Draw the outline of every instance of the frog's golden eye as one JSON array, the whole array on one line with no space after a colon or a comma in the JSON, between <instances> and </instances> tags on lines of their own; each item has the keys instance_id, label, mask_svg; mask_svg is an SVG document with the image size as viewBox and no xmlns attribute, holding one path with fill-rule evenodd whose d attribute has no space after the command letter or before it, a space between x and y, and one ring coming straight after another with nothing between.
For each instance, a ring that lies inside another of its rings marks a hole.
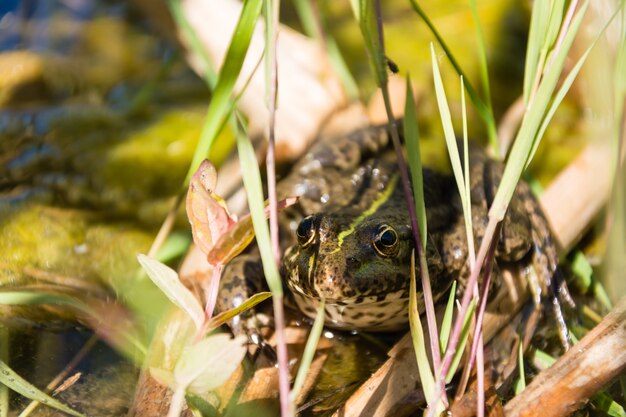
<instances>
[{"instance_id":1,"label":"frog's golden eye","mask_svg":"<svg viewBox=\"0 0 626 417\"><path fill-rule=\"evenodd\" d=\"M382 256L389 257L395 255L397 251L398 240L398 236L396 231L392 227L388 225L380 225L372 241L374 248L378 254Z\"/></svg>"},{"instance_id":2,"label":"frog's golden eye","mask_svg":"<svg viewBox=\"0 0 626 417\"><path fill-rule=\"evenodd\" d=\"M313 218L312 216L306 216L300 223L296 231L297 240L301 247L307 247L313 240L315 234Z\"/></svg>"}]
</instances>

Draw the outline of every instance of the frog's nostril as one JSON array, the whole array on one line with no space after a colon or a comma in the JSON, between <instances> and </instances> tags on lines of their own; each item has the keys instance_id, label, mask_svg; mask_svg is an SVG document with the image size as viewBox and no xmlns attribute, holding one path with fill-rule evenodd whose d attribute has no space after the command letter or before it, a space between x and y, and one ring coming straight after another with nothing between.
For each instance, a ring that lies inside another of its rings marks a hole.
<instances>
[{"instance_id":1,"label":"frog's nostril","mask_svg":"<svg viewBox=\"0 0 626 417\"><path fill-rule=\"evenodd\" d=\"M360 267L361 263L359 260L353 257L349 257L347 258L346 259L346 265L348 269L357 269Z\"/></svg>"}]
</instances>

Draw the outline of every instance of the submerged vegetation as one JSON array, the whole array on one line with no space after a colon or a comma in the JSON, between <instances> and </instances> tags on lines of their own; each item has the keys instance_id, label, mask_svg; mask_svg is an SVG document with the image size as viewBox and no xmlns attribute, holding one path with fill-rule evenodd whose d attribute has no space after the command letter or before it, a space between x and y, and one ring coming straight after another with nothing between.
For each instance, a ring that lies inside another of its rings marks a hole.
<instances>
[{"instance_id":1,"label":"submerged vegetation","mask_svg":"<svg viewBox=\"0 0 626 417\"><path fill-rule=\"evenodd\" d=\"M596 358L601 375L579 394L560 386L566 375L590 370L566 368L581 357L557 362L555 373L543 372L564 352L551 314L532 336L532 306L522 309L528 290L520 287L516 304L497 321L486 310L496 236L518 181L523 175L539 190L581 151L599 153L599 176L593 191L566 184L588 209L583 214L579 204L549 203L553 192L543 199L578 306L564 311L572 341L598 357L603 353L590 339L626 340L623 275L624 231L624 103L626 99L626 11L623 2L560 1L540 2L457 2L458 11L446 3L358 1L334 2L225 1L208 6L202 2L170 0L155 7L146 4L32 7L20 3L2 19L8 34L0 58L0 225L3 234L0 243L0 415L50 415L52 408L73 415L181 415L245 415L253 406L257 415L312 415L393 413L398 406L432 416L442 412L519 415L533 399L560 396L531 384L536 372L565 398L552 414L569 415L580 402L590 400L587 412L624 416L626 358L618 351ZM369 120L388 120L410 212L420 276L411 278L410 336L323 331L324 299L312 328L295 313L285 311L276 214L294 200L276 201L276 169L299 157L333 114L351 106L353 114L343 133L359 125L366 112L358 101L367 102ZM468 238L470 277L462 297L449 296L444 313L434 305L426 263L427 227L421 174L423 165L451 169L457 181ZM468 151L468 137L483 138L493 156L507 162L481 242L473 240ZM255 235L270 293L259 292L231 311L214 312L223 266L248 247ZM273 328L233 338L219 331L221 325L272 296ZM104 404L80 400L81 390L119 393ZM200 18L215 12L212 25L227 25L228 43ZM38 24L47 28L46 53L38 52ZM127 377L112 388L105 374L111 368ZM421 286L427 314L419 318L415 288ZM21 354L26 339L43 352L31 358ZM47 346L47 333L57 334L55 346ZM94 349L96 337L111 346ZM490 368L505 368L494 379ZM85 343L85 351L77 353L76 342ZM287 24L311 37L297 36ZM245 190L249 210L240 204ZM580 220L563 225L557 218ZM607 200L604 218L597 213ZM67 32L56 27L73 23ZM199 76L193 76L183 55Z\"/></svg>"}]
</instances>

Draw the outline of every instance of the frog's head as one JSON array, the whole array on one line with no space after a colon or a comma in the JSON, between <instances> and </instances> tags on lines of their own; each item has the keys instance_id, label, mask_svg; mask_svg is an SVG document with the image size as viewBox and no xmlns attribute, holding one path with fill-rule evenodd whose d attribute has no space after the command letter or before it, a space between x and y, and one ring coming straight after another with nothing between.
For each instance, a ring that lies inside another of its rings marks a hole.
<instances>
[{"instance_id":1,"label":"frog's head","mask_svg":"<svg viewBox=\"0 0 626 417\"><path fill-rule=\"evenodd\" d=\"M411 232L405 210L400 209L393 213L388 212L365 216L349 216L345 212L318 214L304 218L300 223L296 232L298 243L286 252L283 265L287 282L303 312L310 316L315 316L315 306L324 297L327 306L326 317L327 324L336 327L359 328L376 328L375 321L381 322L388 321L391 314L404 314L408 292L410 273L410 260L413 244Z\"/></svg>"}]
</instances>

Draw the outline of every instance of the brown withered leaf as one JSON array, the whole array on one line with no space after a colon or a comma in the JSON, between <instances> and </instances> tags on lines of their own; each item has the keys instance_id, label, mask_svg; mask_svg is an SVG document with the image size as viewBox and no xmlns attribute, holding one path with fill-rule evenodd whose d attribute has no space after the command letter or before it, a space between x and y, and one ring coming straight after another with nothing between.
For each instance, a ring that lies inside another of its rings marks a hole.
<instances>
[{"instance_id":1,"label":"brown withered leaf","mask_svg":"<svg viewBox=\"0 0 626 417\"><path fill-rule=\"evenodd\" d=\"M208 262L214 265L221 263L226 264L245 249L250 243L254 236L254 231L251 216L248 214L240 219L237 223L233 224L217 241L207 254ZM277 209L281 210L293 204L297 201L297 197L290 197L277 202ZM269 207L265 206L265 215L269 217Z\"/></svg>"},{"instance_id":2,"label":"brown withered leaf","mask_svg":"<svg viewBox=\"0 0 626 417\"><path fill-rule=\"evenodd\" d=\"M192 229L192 233L194 242L204 253L208 253L223 234L236 222L236 218L230 215L224 201L220 197L213 193L217 179L216 170L208 160L204 160L192 177L190 182L186 200L186 207L187 213Z\"/></svg>"}]
</instances>

